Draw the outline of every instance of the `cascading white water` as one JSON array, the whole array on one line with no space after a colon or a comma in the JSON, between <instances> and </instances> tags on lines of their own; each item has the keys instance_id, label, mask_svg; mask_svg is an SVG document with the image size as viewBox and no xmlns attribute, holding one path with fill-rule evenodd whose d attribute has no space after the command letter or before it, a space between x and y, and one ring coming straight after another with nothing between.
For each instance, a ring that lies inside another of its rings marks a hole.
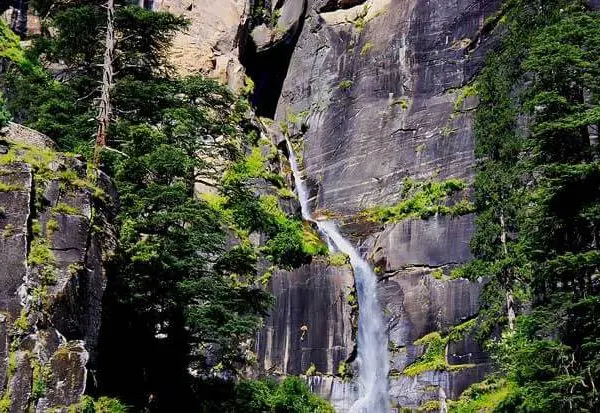
<instances>
[{"instance_id":1,"label":"cascading white water","mask_svg":"<svg viewBox=\"0 0 600 413\"><path fill-rule=\"evenodd\" d=\"M316 223L319 230L327 239L329 245L333 244L340 251L348 255L354 272L359 308L358 333L358 355L357 360L359 373L360 397L351 408L351 412L370 413L381 413L389 411L388 380L389 363L388 358L386 327L378 300L377 293L377 278L374 272L353 245L341 234L335 222L331 221L313 219L309 206L307 189L302 178L294 152L290 142L286 140L289 153L289 158L298 195L303 219Z\"/></svg>"}]
</instances>

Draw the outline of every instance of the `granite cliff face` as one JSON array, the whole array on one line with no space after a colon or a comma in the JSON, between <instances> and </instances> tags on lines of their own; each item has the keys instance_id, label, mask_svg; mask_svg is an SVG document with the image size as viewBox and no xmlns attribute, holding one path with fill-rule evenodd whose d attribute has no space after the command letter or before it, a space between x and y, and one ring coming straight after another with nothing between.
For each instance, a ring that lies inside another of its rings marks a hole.
<instances>
[{"instance_id":1,"label":"granite cliff face","mask_svg":"<svg viewBox=\"0 0 600 413\"><path fill-rule=\"evenodd\" d=\"M104 264L114 248L113 203L116 198L108 179L101 175L95 184L88 178L86 165L81 160L55 152L50 141L34 131L13 123L0 138L0 293L0 382L2 411L13 412L35 411L44 413L52 408L66 412L68 406L78 403L86 388L88 362L94 360L101 318L101 302L106 282Z\"/></svg>"},{"instance_id":2,"label":"granite cliff face","mask_svg":"<svg viewBox=\"0 0 600 413\"><path fill-rule=\"evenodd\" d=\"M394 405L414 409L428 402L456 398L470 384L481 379L488 370L487 356L472 338L472 320L479 312L479 298L486 280L475 282L448 277L451 269L471 258L469 244L474 228L474 214L455 216L436 215L423 220L410 218L387 224L367 222L361 212L372 207L392 205L400 200L406 179L417 182L442 181L454 178L471 183L474 163L473 111L477 103L467 87L482 65L486 53L494 41L483 22L499 10L500 0L432 0L313 1L309 1L299 24L301 31L287 46L293 50L276 107L275 120L284 133L293 138L303 150L304 172L311 187L313 210L344 220L346 229L380 273L380 299L388 322L391 365L390 391ZM333 401L338 411L347 411L356 397L355 383L341 370L352 369L353 349L352 298L339 287L342 273L348 290L352 283L347 270L317 265L275 274L271 285L277 299L275 308L257 342L261 369L276 374L304 374L313 363L318 375L309 378L314 390ZM427 349L431 334L441 334L446 367L435 370L413 368ZM453 196L469 199L469 188ZM308 326L308 336L302 340L301 326ZM269 49L254 36L264 55ZM289 2L278 2L284 11ZM446 337L453 330L459 333Z\"/></svg>"},{"instance_id":3,"label":"granite cliff face","mask_svg":"<svg viewBox=\"0 0 600 413\"><path fill-rule=\"evenodd\" d=\"M169 56L170 63L178 73L184 75L199 71L211 77L217 78L236 90L243 86L244 80L244 70L238 59L238 50L241 29L245 26L249 10L248 0L219 0L218 7L213 0L186 1L182 0L161 0L153 2L153 10L167 11L177 15L183 15L189 19L191 23L189 30L179 34L175 37L173 46Z\"/></svg>"}]
</instances>

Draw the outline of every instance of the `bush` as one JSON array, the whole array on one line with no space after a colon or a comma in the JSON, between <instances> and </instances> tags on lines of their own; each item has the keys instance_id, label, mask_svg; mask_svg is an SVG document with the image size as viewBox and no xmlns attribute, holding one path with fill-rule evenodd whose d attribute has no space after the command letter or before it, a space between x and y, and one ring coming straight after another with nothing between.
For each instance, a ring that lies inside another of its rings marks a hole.
<instances>
[{"instance_id":1,"label":"bush","mask_svg":"<svg viewBox=\"0 0 600 413\"><path fill-rule=\"evenodd\" d=\"M235 386L231 409L226 411L249 413L332 413L335 412L328 402L311 393L305 382L300 377L286 377L278 386L274 381L266 380L243 380Z\"/></svg>"}]
</instances>

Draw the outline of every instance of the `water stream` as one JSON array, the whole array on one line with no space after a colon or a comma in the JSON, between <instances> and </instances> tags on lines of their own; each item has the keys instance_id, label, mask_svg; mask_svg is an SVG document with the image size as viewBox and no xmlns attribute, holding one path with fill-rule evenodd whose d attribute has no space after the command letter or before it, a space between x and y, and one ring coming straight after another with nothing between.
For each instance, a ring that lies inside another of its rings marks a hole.
<instances>
[{"instance_id":1,"label":"water stream","mask_svg":"<svg viewBox=\"0 0 600 413\"><path fill-rule=\"evenodd\" d=\"M289 141L287 141L290 162L299 199L303 219L315 223L321 233L326 239L329 245L348 255L353 269L359 305L358 334L358 354L357 361L359 374L358 383L360 387L359 398L351 408L351 412L364 413L383 413L389 411L388 378L389 363L388 356L386 326L377 296L377 278L370 266L361 256L355 247L342 235L334 221L313 219L309 206L307 189L301 175L293 149Z\"/></svg>"}]
</instances>

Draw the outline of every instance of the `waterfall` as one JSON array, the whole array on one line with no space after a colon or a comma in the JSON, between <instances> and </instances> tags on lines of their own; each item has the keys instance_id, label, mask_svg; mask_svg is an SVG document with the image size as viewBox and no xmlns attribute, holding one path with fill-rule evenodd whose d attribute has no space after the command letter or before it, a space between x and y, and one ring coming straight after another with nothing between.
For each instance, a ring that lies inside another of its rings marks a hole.
<instances>
[{"instance_id":1,"label":"waterfall","mask_svg":"<svg viewBox=\"0 0 600 413\"><path fill-rule=\"evenodd\" d=\"M335 222L326 220L313 220L309 206L307 189L301 176L296 157L290 142L286 139L293 176L301 207L302 216L304 220L315 222L319 230L326 239L329 245L333 245L340 251L348 255L353 269L359 305L358 336L358 354L357 361L359 373L358 381L360 388L359 398L351 408L351 412L364 413L381 413L389 411L388 378L389 363L388 356L386 327L377 296L377 278L370 266L361 256L355 247L341 234Z\"/></svg>"}]
</instances>

